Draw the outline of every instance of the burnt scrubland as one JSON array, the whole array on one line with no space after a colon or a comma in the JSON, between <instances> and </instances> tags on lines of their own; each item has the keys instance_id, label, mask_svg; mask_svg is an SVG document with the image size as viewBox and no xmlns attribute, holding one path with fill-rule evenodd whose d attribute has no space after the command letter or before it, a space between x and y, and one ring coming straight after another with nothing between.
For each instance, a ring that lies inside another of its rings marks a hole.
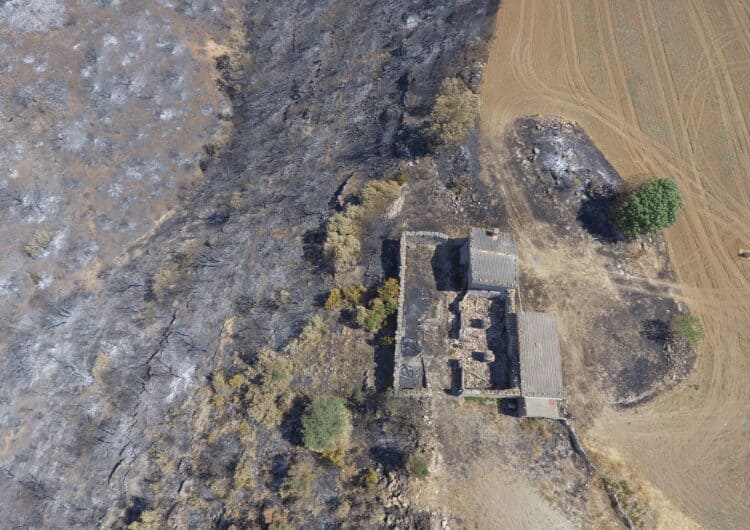
<instances>
[{"instance_id":1,"label":"burnt scrubland","mask_svg":"<svg viewBox=\"0 0 750 530\"><path fill-rule=\"evenodd\" d=\"M9 2L0 6L3 83L3 171L0 194L5 241L19 241L3 257L0 286L7 302L2 309L0 420L4 434L0 455L0 505L9 526L242 528L419 526L429 523L430 514L411 509L404 496L406 459L425 443L417 408L373 393L366 374L373 371L373 349L321 349L318 341L343 329L332 317L312 318L335 283L322 257L326 221L351 189L361 190L369 180L396 178L415 156L426 154L421 127L443 78L460 77L467 86L477 89L497 2L478 0L439 6L431 2L209 3ZM353 431L344 455L316 456L303 449L299 421L312 399L325 393L350 397ZM466 169L440 181L418 182L425 169L412 170L413 189L430 188L427 202L405 199L402 215L436 198L448 199L456 213L464 208L444 184L459 188ZM362 237L363 278L382 277L381 238L395 227L384 222ZM472 158L460 153L422 164L469 168ZM347 327L357 345L366 332ZM321 376L303 379L307 367Z\"/></svg>"},{"instance_id":2,"label":"burnt scrubland","mask_svg":"<svg viewBox=\"0 0 750 530\"><path fill-rule=\"evenodd\" d=\"M404 230L437 230L460 238L470 225L510 228L504 195L479 176L482 145L476 127L479 88L498 1L331 2L147 2L122 5L112 2L5 2L0 8L3 91L0 212L5 240L14 241L0 262L0 290L9 302L0 309L0 428L0 506L10 527L207 528L415 528L476 526L469 490L488 486L483 498L494 508L503 475L533 483L537 496L577 526L614 524L607 498L561 424L513 418L495 402L466 403L443 396L402 397L391 394L399 235ZM637 277L638 267L654 268L665 282L673 278L663 239L649 236L638 249L624 240L603 214L623 183L583 132L558 120L520 121L506 143L514 155L505 169L556 238L572 248L593 245L619 274L623 299L606 306L614 312L592 316L594 332L584 334L588 366L611 400L624 406L639 402L684 376L692 362L692 348L673 342L673 329L693 330L668 318L682 311L675 301ZM532 255L523 276L525 304L547 306L554 286L535 272ZM489 475L485 483L474 479L478 461ZM51 40L49 51L30 51Z\"/></svg>"},{"instance_id":3,"label":"burnt scrubland","mask_svg":"<svg viewBox=\"0 0 750 530\"><path fill-rule=\"evenodd\" d=\"M599 294L598 303L577 309L586 323L579 331L585 356L584 363L596 377L598 385L617 406L632 406L645 401L685 379L696 363L695 343L685 339L693 330L675 332L675 325L695 321L684 315L688 310L673 297L670 288L677 280L662 234L650 234L632 240L623 234L616 221L616 212L628 190L624 181L578 125L556 117L529 117L517 120L506 133L506 144L511 156L508 166L535 217L545 222L549 229L547 245L560 243L581 253L575 260L582 267L604 267L608 277L602 284L610 284L613 289ZM541 307L554 296L555 286L540 279L533 257L525 272L526 293L531 304ZM590 265L592 256L597 265Z\"/></svg>"}]
</instances>

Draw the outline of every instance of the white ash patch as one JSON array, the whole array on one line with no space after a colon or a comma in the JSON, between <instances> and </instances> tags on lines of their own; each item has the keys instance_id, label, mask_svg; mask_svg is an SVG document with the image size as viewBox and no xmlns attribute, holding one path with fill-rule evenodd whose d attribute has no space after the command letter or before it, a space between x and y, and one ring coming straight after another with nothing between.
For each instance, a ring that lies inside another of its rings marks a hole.
<instances>
[{"instance_id":1,"label":"white ash patch","mask_svg":"<svg viewBox=\"0 0 750 530\"><path fill-rule=\"evenodd\" d=\"M184 392L191 387L194 380L195 372L195 365L186 365L181 368L178 375L173 380L170 384L170 392L166 399L167 402L171 402L176 397Z\"/></svg>"},{"instance_id":2,"label":"white ash patch","mask_svg":"<svg viewBox=\"0 0 750 530\"><path fill-rule=\"evenodd\" d=\"M54 275L48 271L44 271L39 273L37 277L36 286L39 290L45 290L52 285L54 279Z\"/></svg>"},{"instance_id":3,"label":"white ash patch","mask_svg":"<svg viewBox=\"0 0 750 530\"><path fill-rule=\"evenodd\" d=\"M6 25L25 32L44 32L61 27L65 21L66 11L63 0L9 0L0 5L0 25Z\"/></svg>"}]
</instances>

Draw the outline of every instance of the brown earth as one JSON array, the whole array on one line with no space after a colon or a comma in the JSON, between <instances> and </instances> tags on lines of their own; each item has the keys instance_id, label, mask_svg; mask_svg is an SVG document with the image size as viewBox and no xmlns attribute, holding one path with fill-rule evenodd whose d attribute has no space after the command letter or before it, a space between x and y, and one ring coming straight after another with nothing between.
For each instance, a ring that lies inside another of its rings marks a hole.
<instances>
[{"instance_id":1,"label":"brown earth","mask_svg":"<svg viewBox=\"0 0 750 530\"><path fill-rule=\"evenodd\" d=\"M490 150L502 157L502 139L507 126L522 115L556 114L580 123L615 168L626 179L637 182L644 174L676 178L685 199L685 213L665 234L680 282L661 284L702 318L708 331L694 372L687 383L639 408L616 412L610 408L588 411L596 420L587 435L618 452L683 512L707 528L745 528L750 520L748 465L750 457L748 392L744 380L748 365L743 333L750 325L750 303L747 299L750 268L736 257L737 248L747 245L750 133L746 114L750 105L750 11L739 0L666 2L643 0L625 3L591 0L548 2L507 1L502 4L483 88L483 131ZM569 310L593 300L572 291ZM580 352L567 352L568 358L581 358Z\"/></svg>"}]
</instances>

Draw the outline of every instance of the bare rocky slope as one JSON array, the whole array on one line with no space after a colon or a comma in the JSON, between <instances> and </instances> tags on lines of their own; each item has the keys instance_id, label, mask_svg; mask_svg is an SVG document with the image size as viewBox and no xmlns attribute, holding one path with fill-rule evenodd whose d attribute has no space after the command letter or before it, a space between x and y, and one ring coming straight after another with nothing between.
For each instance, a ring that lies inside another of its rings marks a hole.
<instances>
[{"instance_id":1,"label":"bare rocky slope","mask_svg":"<svg viewBox=\"0 0 750 530\"><path fill-rule=\"evenodd\" d=\"M316 235L330 214L336 192L350 176L377 177L391 169L397 157L410 156L415 146L405 122L426 112L442 77L459 74L470 84L478 83L478 45L491 29L497 1L364 1L215 3L203 1L155 2L0 2L0 44L4 92L0 91L3 145L0 203L3 239L8 247L0 262L0 287L5 305L0 330L0 509L8 527L119 527L138 520L146 508L160 507L166 525L199 528L229 526L220 496L192 510L180 494L188 484L202 481L201 469L183 465L182 455L190 451L196 389L231 362L236 352L224 347L228 333L241 351L253 353L263 346L281 347L298 331L331 283L318 259ZM217 54L222 93L212 94L211 74L190 49L212 38L226 47L231 30L245 37L238 54ZM152 486L155 454L171 462L172 471L160 477L159 499ZM214 147L226 121L233 131L223 152ZM215 454L217 465L234 453L231 444Z\"/></svg>"}]
</instances>

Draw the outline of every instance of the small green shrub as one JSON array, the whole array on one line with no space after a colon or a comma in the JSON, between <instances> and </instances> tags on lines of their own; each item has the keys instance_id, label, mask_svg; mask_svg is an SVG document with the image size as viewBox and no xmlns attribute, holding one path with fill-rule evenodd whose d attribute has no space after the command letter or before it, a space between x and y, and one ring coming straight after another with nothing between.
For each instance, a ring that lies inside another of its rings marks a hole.
<instances>
[{"instance_id":1,"label":"small green shrub","mask_svg":"<svg viewBox=\"0 0 750 530\"><path fill-rule=\"evenodd\" d=\"M409 174L408 172L404 170L399 173L394 180L399 186L403 186L404 185L408 182L409 178Z\"/></svg>"},{"instance_id":2,"label":"small green shrub","mask_svg":"<svg viewBox=\"0 0 750 530\"><path fill-rule=\"evenodd\" d=\"M321 453L335 449L345 444L350 433L350 416L343 399L335 396L325 396L316 399L309 405L302 418L302 436L304 445L310 450Z\"/></svg>"},{"instance_id":3,"label":"small green shrub","mask_svg":"<svg viewBox=\"0 0 750 530\"><path fill-rule=\"evenodd\" d=\"M687 342L692 345L696 345L705 337L705 331L700 320L698 318L691 315L678 315L670 322L670 329L673 335Z\"/></svg>"},{"instance_id":4,"label":"small green shrub","mask_svg":"<svg viewBox=\"0 0 750 530\"><path fill-rule=\"evenodd\" d=\"M682 208L682 201L677 184L671 179L661 178L655 179L627 195L616 210L616 222L624 233L631 237L651 233L659 232L675 223Z\"/></svg>"},{"instance_id":5,"label":"small green shrub","mask_svg":"<svg viewBox=\"0 0 750 530\"><path fill-rule=\"evenodd\" d=\"M412 454L409 458L407 466L410 474L415 477L421 480L427 478L430 474L428 466L426 460L421 456L416 454Z\"/></svg>"},{"instance_id":6,"label":"small green shrub","mask_svg":"<svg viewBox=\"0 0 750 530\"><path fill-rule=\"evenodd\" d=\"M392 348L395 344L395 339L393 336L389 335L385 335L381 337L380 342L381 345L387 348Z\"/></svg>"},{"instance_id":7,"label":"small green shrub","mask_svg":"<svg viewBox=\"0 0 750 530\"><path fill-rule=\"evenodd\" d=\"M357 324L371 332L376 332L383 328L389 320L397 314L398 306L399 282L393 278L388 278L377 290L378 296L371 300L368 308L361 306L357 307L356 318Z\"/></svg>"},{"instance_id":8,"label":"small green shrub","mask_svg":"<svg viewBox=\"0 0 750 530\"><path fill-rule=\"evenodd\" d=\"M448 78L442 81L441 88L430 115L431 124L427 130L428 137L434 144L454 145L462 141L475 124L479 115L480 105L480 98L465 86L463 81L457 78Z\"/></svg>"}]
</instances>

